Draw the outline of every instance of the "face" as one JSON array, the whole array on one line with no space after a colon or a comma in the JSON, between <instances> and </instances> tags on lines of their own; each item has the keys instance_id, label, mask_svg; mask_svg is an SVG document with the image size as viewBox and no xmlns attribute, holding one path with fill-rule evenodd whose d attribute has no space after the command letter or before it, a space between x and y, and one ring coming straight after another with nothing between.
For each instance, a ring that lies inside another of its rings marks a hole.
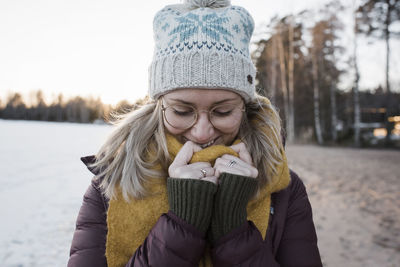
<instances>
[{"instance_id":1,"label":"face","mask_svg":"<svg viewBox=\"0 0 400 267\"><path fill-rule=\"evenodd\" d=\"M198 111L197 120L189 129L181 129L171 126L163 117L165 129L171 134L175 136L182 144L187 141L191 141L205 148L212 145L229 145L233 142L239 131L244 112L240 111L244 108L244 103L240 95L227 90L205 89L182 89L175 90L163 96L162 102L164 107L177 107L172 111L179 112L178 115L184 117L181 115L184 107L192 108ZM223 116L231 116L232 112L238 114L234 120L230 120L226 126L219 129L214 127L220 118L226 121ZM210 120L208 111L213 110L212 114L216 114L216 117L212 116L213 125ZM235 108L234 112L231 107Z\"/></svg>"}]
</instances>

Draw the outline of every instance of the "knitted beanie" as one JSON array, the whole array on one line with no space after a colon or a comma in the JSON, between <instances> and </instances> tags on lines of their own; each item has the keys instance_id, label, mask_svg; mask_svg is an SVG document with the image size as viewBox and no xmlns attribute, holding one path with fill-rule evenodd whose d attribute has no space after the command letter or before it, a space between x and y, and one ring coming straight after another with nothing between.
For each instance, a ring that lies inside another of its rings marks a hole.
<instances>
[{"instance_id":1,"label":"knitted beanie","mask_svg":"<svg viewBox=\"0 0 400 267\"><path fill-rule=\"evenodd\" d=\"M255 97L255 79L256 71L249 54L249 44L254 28L254 22L247 10L238 6L231 6L229 0L186 0L183 4L169 5L165 7L155 15L153 23L155 46L153 60L149 69L149 94L154 100L172 90L183 88L223 89L231 90L241 95L246 102Z\"/></svg>"}]
</instances>

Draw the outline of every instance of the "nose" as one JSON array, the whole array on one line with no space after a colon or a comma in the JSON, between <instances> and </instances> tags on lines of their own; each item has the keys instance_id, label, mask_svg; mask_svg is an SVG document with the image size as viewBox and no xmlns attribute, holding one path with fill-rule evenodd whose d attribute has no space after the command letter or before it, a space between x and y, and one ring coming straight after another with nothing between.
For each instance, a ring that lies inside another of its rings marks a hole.
<instances>
[{"instance_id":1,"label":"nose","mask_svg":"<svg viewBox=\"0 0 400 267\"><path fill-rule=\"evenodd\" d=\"M212 138L215 132L215 130L213 126L209 120L207 112L199 112L197 121L196 122L192 127L190 130L191 132L192 137L196 139L194 141L197 143L205 143L210 141L210 138Z\"/></svg>"}]
</instances>

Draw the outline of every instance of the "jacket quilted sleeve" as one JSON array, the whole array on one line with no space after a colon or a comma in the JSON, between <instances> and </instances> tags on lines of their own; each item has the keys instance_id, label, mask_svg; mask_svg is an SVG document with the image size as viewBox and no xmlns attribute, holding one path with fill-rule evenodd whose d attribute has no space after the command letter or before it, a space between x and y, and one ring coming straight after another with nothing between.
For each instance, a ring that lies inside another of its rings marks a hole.
<instances>
[{"instance_id":1,"label":"jacket quilted sleeve","mask_svg":"<svg viewBox=\"0 0 400 267\"><path fill-rule=\"evenodd\" d=\"M278 193L279 204L281 213L271 220L282 220L282 222L272 222L280 227L271 227L271 223L268 228L266 240L264 241L260 233L253 223L249 221L237 228L233 230L218 240L213 249L212 254L214 266L220 267L225 266L267 266L272 267L276 266L289 267L318 267L322 265L317 245L317 239L314 224L312 218L312 211L304 185L295 173L291 172L291 183L288 188Z\"/></svg>"},{"instance_id":2,"label":"jacket quilted sleeve","mask_svg":"<svg viewBox=\"0 0 400 267\"><path fill-rule=\"evenodd\" d=\"M126 266L132 267L153 266L172 266L189 267L198 266L198 263L204 251L206 242L203 235L194 227L188 224L171 212L162 215L147 237L142 245L137 250L135 254L130 260Z\"/></svg>"},{"instance_id":3,"label":"jacket quilted sleeve","mask_svg":"<svg viewBox=\"0 0 400 267\"><path fill-rule=\"evenodd\" d=\"M171 212L167 214L163 214L152 229L142 245L136 251L132 257L126 265L127 267L158 266L197 266L205 247L205 242L204 234L199 231L193 226L187 223ZM76 223L76 229L74 234L70 251L70 258L68 263L68 267L106 267L107 263L105 255L105 248L107 232L106 214L107 208L107 203L100 191L97 183L94 179L85 194L81 208Z\"/></svg>"},{"instance_id":4,"label":"jacket quilted sleeve","mask_svg":"<svg viewBox=\"0 0 400 267\"><path fill-rule=\"evenodd\" d=\"M281 238L279 247L277 249L276 258L282 266L311 267L318 266L322 266L321 260L317 244L317 238L312 216L312 209L303 183L294 172L291 173L293 183L290 188L290 192L284 229Z\"/></svg>"},{"instance_id":5,"label":"jacket quilted sleeve","mask_svg":"<svg viewBox=\"0 0 400 267\"><path fill-rule=\"evenodd\" d=\"M107 232L106 215L106 204L103 197L98 188L97 182L94 179L88 188L84 196L82 205L79 212L76 223L76 227L73 238L70 251L70 258L68 263L68 267L99 266L97 267L107 266L105 255L105 245Z\"/></svg>"}]
</instances>

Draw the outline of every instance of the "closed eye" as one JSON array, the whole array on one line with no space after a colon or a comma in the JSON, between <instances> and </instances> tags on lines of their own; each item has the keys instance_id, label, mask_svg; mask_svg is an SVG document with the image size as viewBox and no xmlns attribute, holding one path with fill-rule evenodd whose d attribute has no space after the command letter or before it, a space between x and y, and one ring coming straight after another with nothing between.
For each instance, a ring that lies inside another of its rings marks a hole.
<instances>
[{"instance_id":1,"label":"closed eye","mask_svg":"<svg viewBox=\"0 0 400 267\"><path fill-rule=\"evenodd\" d=\"M194 112L194 110L192 109L186 109L172 108L174 114L178 116L193 116Z\"/></svg>"},{"instance_id":2,"label":"closed eye","mask_svg":"<svg viewBox=\"0 0 400 267\"><path fill-rule=\"evenodd\" d=\"M212 114L213 116L224 117L231 115L233 110L225 110L227 111L219 110L213 110Z\"/></svg>"}]
</instances>

